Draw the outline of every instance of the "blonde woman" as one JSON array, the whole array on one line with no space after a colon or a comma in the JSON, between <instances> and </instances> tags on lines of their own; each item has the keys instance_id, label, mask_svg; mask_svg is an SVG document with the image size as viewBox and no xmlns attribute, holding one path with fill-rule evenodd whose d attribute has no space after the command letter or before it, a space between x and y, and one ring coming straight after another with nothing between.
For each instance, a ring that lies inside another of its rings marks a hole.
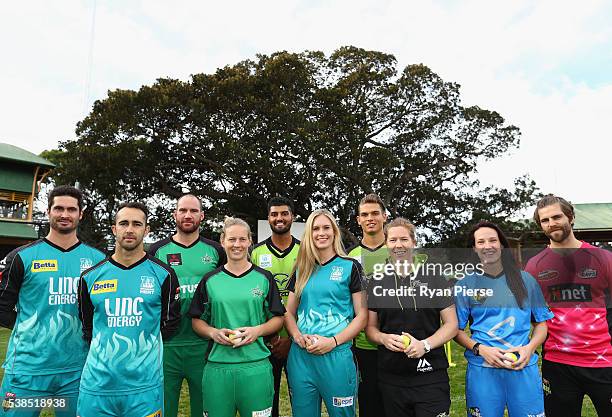
<instances>
[{"instance_id":1,"label":"blonde woman","mask_svg":"<svg viewBox=\"0 0 612 417\"><path fill-rule=\"evenodd\" d=\"M268 359L270 352L266 346L263 337L277 332L282 327L284 310L276 284L271 274L249 262L249 249L252 243L250 227L242 219L226 218L221 238L221 243L227 255L227 264L205 275L198 285L190 309L193 330L200 336L211 340L203 376L203 398L205 415L212 417L234 417L238 410L242 416L271 416L274 390L271 365Z\"/></svg>"},{"instance_id":2,"label":"blonde woman","mask_svg":"<svg viewBox=\"0 0 612 417\"><path fill-rule=\"evenodd\" d=\"M344 417L355 416L355 400L358 386L356 369L351 350L352 339L365 327L367 320L367 311L362 290L362 271L358 261L346 257L341 241L339 229L332 214L326 210L316 210L307 219L304 235L292 276L288 285L289 295L286 308L285 325L293 340L288 359L289 384L292 394L292 409L294 417L312 417L321 415L321 398L325 403L330 417Z\"/></svg>"}]
</instances>

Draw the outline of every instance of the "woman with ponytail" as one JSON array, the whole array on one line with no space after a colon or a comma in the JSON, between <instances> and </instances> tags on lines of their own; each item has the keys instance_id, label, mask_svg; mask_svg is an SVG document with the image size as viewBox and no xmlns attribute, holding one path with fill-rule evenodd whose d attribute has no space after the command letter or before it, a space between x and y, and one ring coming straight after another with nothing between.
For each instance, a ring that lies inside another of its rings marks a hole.
<instances>
[{"instance_id":1,"label":"woman with ponytail","mask_svg":"<svg viewBox=\"0 0 612 417\"><path fill-rule=\"evenodd\" d=\"M466 377L467 416L503 417L506 406L510 416L544 415L542 382L538 368L536 350L545 340L547 333L546 321L554 317L545 303L539 286L534 278L526 272L520 270L511 253L507 238L498 226L492 222L481 221L471 229L467 245L477 254L482 273L469 275L459 281L455 290L459 331L455 340L466 348L465 356L468 362ZM469 322L470 336L465 330ZM533 322L533 332L530 340L530 336Z\"/></svg>"},{"instance_id":2,"label":"woman with ponytail","mask_svg":"<svg viewBox=\"0 0 612 417\"><path fill-rule=\"evenodd\" d=\"M292 276L288 285L289 295L286 307L285 325L293 340L288 359L288 381L292 396L293 417L312 417L321 415L321 399L325 402L330 417L352 417L356 416L357 372L351 350L352 340L365 326L367 319L367 311L362 289L362 272L360 264L356 260L346 257L342 244L339 229L332 214L326 210L316 210L307 218L304 234Z\"/></svg>"}]
</instances>

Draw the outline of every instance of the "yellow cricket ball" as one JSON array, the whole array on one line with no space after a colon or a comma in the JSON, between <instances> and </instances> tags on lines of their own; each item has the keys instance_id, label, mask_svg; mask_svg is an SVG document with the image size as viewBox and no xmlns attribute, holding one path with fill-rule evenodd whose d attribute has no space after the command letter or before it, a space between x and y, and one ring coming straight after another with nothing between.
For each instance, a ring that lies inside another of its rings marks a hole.
<instances>
[{"instance_id":1,"label":"yellow cricket ball","mask_svg":"<svg viewBox=\"0 0 612 417\"><path fill-rule=\"evenodd\" d=\"M513 363L517 361L518 360L518 356L516 353L512 352L506 352L505 354L504 352L504 357L507 358L506 360Z\"/></svg>"},{"instance_id":2,"label":"yellow cricket ball","mask_svg":"<svg viewBox=\"0 0 612 417\"><path fill-rule=\"evenodd\" d=\"M405 349L406 348L411 345L411 339L410 337L406 335L402 335L402 341Z\"/></svg>"}]
</instances>

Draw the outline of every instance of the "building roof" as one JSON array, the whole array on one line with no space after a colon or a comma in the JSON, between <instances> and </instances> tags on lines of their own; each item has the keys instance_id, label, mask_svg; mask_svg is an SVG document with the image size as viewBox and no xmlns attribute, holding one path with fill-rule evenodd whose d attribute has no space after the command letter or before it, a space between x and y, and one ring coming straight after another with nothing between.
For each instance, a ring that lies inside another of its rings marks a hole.
<instances>
[{"instance_id":1,"label":"building roof","mask_svg":"<svg viewBox=\"0 0 612 417\"><path fill-rule=\"evenodd\" d=\"M37 165L42 167L53 168L56 166L49 161L37 155L19 147L5 143L0 143L0 160L5 160L12 161L24 164L33 165Z\"/></svg>"},{"instance_id":2,"label":"building roof","mask_svg":"<svg viewBox=\"0 0 612 417\"><path fill-rule=\"evenodd\" d=\"M574 230L608 230L612 231L612 203L591 203L587 204L574 204L575 214L575 219Z\"/></svg>"},{"instance_id":3,"label":"building roof","mask_svg":"<svg viewBox=\"0 0 612 417\"><path fill-rule=\"evenodd\" d=\"M38 234L32 225L28 224L21 223L16 221L0 221L0 236L3 237L18 238L23 239L34 240L38 238Z\"/></svg>"}]
</instances>

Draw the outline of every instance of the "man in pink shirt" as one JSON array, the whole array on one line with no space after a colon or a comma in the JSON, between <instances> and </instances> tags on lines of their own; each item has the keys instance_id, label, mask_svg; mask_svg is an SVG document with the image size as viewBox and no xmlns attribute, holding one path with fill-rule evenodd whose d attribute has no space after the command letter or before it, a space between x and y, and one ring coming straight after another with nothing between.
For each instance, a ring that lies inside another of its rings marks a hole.
<instances>
[{"instance_id":1,"label":"man in pink shirt","mask_svg":"<svg viewBox=\"0 0 612 417\"><path fill-rule=\"evenodd\" d=\"M580 417L584 394L590 397L600 417L612 416L612 305L610 295L612 288L612 254L575 238L573 231L574 207L563 198L548 194L537 203L534 219L549 239L549 246L529 260L525 269L536 278L555 317L548 321L548 336L543 349L542 372L546 415L556 417Z\"/></svg>"}]
</instances>

